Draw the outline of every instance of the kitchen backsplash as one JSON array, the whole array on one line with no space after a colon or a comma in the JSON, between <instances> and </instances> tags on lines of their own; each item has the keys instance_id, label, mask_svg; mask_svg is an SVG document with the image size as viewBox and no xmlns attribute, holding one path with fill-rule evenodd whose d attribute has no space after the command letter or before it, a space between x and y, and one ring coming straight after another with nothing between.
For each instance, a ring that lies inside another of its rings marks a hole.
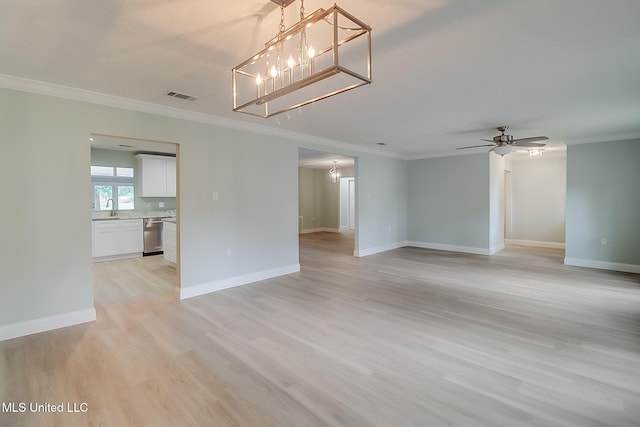
<instances>
[{"instance_id":1,"label":"kitchen backsplash","mask_svg":"<svg viewBox=\"0 0 640 427\"><path fill-rule=\"evenodd\" d=\"M167 209L165 210L126 210L117 212L117 217L121 218L130 219L150 217L176 217L176 209ZM111 214L111 211L92 211L92 219L110 218Z\"/></svg>"}]
</instances>

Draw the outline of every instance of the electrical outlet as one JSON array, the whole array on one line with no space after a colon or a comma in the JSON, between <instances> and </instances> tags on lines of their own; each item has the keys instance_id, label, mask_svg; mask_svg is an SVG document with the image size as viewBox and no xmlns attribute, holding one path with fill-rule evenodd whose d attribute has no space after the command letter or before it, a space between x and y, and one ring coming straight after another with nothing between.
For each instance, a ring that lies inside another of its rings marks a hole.
<instances>
[{"instance_id":1,"label":"electrical outlet","mask_svg":"<svg viewBox=\"0 0 640 427\"><path fill-rule=\"evenodd\" d=\"M601 237L601 245L607 245L607 238L605 237Z\"/></svg>"},{"instance_id":2,"label":"electrical outlet","mask_svg":"<svg viewBox=\"0 0 640 427\"><path fill-rule=\"evenodd\" d=\"M212 196L213 201L217 201L218 199L218 192L214 192L213 191Z\"/></svg>"},{"instance_id":3,"label":"electrical outlet","mask_svg":"<svg viewBox=\"0 0 640 427\"><path fill-rule=\"evenodd\" d=\"M232 256L232 252L230 248L228 248L226 252L227 253L227 257L231 257Z\"/></svg>"},{"instance_id":4,"label":"electrical outlet","mask_svg":"<svg viewBox=\"0 0 640 427\"><path fill-rule=\"evenodd\" d=\"M159 202L158 204L159 208L163 208L165 207L165 203L163 202Z\"/></svg>"}]
</instances>

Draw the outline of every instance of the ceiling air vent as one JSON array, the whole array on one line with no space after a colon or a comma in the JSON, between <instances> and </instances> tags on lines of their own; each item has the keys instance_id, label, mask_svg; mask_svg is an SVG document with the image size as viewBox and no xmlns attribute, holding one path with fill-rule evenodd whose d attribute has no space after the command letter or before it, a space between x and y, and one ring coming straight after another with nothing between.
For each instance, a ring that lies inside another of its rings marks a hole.
<instances>
[{"instance_id":1,"label":"ceiling air vent","mask_svg":"<svg viewBox=\"0 0 640 427\"><path fill-rule=\"evenodd\" d=\"M177 92L173 91L166 92L166 95L184 100L193 101L198 99L199 98L190 95Z\"/></svg>"}]
</instances>

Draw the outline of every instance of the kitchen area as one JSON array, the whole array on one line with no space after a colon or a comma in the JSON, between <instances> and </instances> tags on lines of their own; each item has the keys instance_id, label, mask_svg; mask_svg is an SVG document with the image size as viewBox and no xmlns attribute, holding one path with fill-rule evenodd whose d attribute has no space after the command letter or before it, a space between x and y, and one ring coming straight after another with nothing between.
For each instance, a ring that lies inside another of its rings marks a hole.
<instances>
[{"instance_id":1,"label":"kitchen area","mask_svg":"<svg viewBox=\"0 0 640 427\"><path fill-rule=\"evenodd\" d=\"M154 257L156 263L160 258L163 264L175 268L178 262L177 249L176 199L177 193L176 166L176 144L91 134L90 138L91 148L91 204L92 226L92 258L94 263L144 257Z\"/></svg>"}]
</instances>

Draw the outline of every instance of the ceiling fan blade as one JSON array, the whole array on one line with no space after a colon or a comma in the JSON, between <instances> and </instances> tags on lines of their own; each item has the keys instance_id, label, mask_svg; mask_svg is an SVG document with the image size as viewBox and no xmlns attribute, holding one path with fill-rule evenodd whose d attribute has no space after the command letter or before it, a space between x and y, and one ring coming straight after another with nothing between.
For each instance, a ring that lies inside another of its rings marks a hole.
<instances>
[{"instance_id":1,"label":"ceiling fan blade","mask_svg":"<svg viewBox=\"0 0 640 427\"><path fill-rule=\"evenodd\" d=\"M534 142L539 141L548 140L549 138L545 136L539 136L535 137L533 137L514 139L513 142L519 144L522 142L526 142L524 143L530 142Z\"/></svg>"},{"instance_id":2,"label":"ceiling fan blade","mask_svg":"<svg viewBox=\"0 0 640 427\"><path fill-rule=\"evenodd\" d=\"M492 143L495 141L491 140L485 139L480 139L481 141L492 142Z\"/></svg>"},{"instance_id":3,"label":"ceiling fan blade","mask_svg":"<svg viewBox=\"0 0 640 427\"><path fill-rule=\"evenodd\" d=\"M540 148L546 146L546 144L542 143L540 143L530 142L519 140L510 145L517 147L523 147Z\"/></svg>"},{"instance_id":4,"label":"ceiling fan blade","mask_svg":"<svg viewBox=\"0 0 640 427\"><path fill-rule=\"evenodd\" d=\"M457 148L458 150L461 149L478 148L481 147L494 147L495 149L495 145L493 144L485 144L483 145L469 146L465 147L461 147Z\"/></svg>"},{"instance_id":5,"label":"ceiling fan blade","mask_svg":"<svg viewBox=\"0 0 640 427\"><path fill-rule=\"evenodd\" d=\"M489 153L494 151L498 146L499 145L496 145L490 149L489 152Z\"/></svg>"}]
</instances>

